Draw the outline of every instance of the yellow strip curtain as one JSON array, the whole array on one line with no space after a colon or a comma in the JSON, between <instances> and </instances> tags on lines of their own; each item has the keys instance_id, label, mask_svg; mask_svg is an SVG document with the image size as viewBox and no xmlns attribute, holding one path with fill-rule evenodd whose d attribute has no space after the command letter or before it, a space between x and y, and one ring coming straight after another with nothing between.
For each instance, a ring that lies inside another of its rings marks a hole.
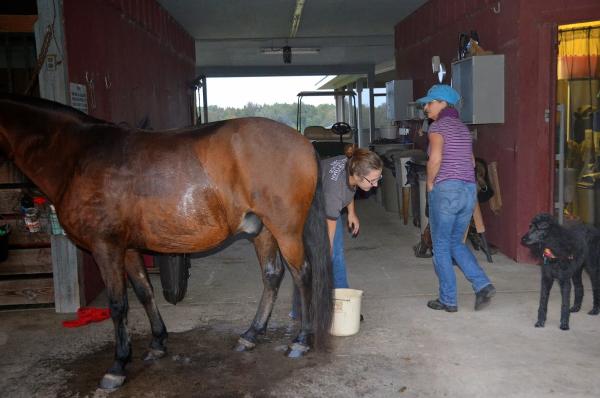
<instances>
[{"instance_id":1,"label":"yellow strip curtain","mask_svg":"<svg viewBox=\"0 0 600 398\"><path fill-rule=\"evenodd\" d=\"M563 30L559 30L558 75L558 79L595 78L600 78L600 26L594 26L592 27L587 27Z\"/></svg>"}]
</instances>

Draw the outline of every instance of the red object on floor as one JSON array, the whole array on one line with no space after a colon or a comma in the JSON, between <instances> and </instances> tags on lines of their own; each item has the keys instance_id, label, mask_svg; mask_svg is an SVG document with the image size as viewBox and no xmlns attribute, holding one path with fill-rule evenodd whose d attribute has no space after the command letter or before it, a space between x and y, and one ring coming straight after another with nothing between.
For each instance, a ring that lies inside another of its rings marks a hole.
<instances>
[{"instance_id":1,"label":"red object on floor","mask_svg":"<svg viewBox=\"0 0 600 398\"><path fill-rule=\"evenodd\" d=\"M110 310L107 308L84 307L77 309L77 319L71 320L63 321L63 326L68 328L72 328L82 326L88 324L92 322L99 322L110 318Z\"/></svg>"}]
</instances>

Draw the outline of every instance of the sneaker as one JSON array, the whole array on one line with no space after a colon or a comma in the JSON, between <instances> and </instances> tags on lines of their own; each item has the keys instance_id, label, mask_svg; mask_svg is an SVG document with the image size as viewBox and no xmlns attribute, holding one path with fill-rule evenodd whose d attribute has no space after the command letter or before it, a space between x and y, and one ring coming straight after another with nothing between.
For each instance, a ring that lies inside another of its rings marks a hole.
<instances>
[{"instance_id":1,"label":"sneaker","mask_svg":"<svg viewBox=\"0 0 600 398\"><path fill-rule=\"evenodd\" d=\"M492 297L495 295L496 291L495 287L491 283L483 288L478 292L476 294L474 309L476 311L480 310L487 306L490 302Z\"/></svg>"},{"instance_id":2,"label":"sneaker","mask_svg":"<svg viewBox=\"0 0 600 398\"><path fill-rule=\"evenodd\" d=\"M447 312L457 312L457 306L446 305L440 302L439 299L434 299L436 300L432 300L428 301L427 306L432 309L437 310L444 310Z\"/></svg>"}]
</instances>

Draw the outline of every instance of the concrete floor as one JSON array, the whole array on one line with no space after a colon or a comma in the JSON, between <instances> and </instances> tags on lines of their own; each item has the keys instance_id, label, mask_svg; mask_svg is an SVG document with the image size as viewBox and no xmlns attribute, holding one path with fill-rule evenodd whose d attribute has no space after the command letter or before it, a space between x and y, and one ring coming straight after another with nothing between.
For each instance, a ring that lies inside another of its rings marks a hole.
<instances>
[{"instance_id":1,"label":"concrete floor","mask_svg":"<svg viewBox=\"0 0 600 398\"><path fill-rule=\"evenodd\" d=\"M253 247L246 241L240 241L214 256L194 260L187 297L175 307L164 302L157 277L153 276L163 317L170 332L169 355L156 363L146 364L139 358L149 341L149 328L142 308L131 294L129 325L133 336L134 356L127 383L110 397L529 397L600 397L600 318L585 314L592 307L589 279L585 277L586 294L582 311L571 316L571 331L559 331L560 294L555 287L551 295L546 328L534 329L539 291L539 267L516 263L500 254L494 256L494 264L488 264L480 252L476 254L499 291L491 305L483 311L473 312L474 294L463 276L459 274L459 311L453 314L431 310L426 307L427 300L436 296L437 282L430 259L415 259L411 248L418 240L418 230L411 226L403 226L398 218L382 209L373 200L362 200L357 205L361 223L361 235L355 239L347 238L347 257L351 287L364 290L362 314L366 317L357 336L334 338L332 352L311 354L299 360L286 359L282 353L295 325L287 319L291 289L289 278L285 278L266 339L254 352L241 354L231 351L239 333L243 332L253 317L262 289ZM61 320L72 318L47 309L0 312L0 397L100 397L110 395L96 389L97 382L111 362L113 334L111 322L107 321L75 329L64 329ZM105 306L105 298L99 298L93 305Z\"/></svg>"}]
</instances>

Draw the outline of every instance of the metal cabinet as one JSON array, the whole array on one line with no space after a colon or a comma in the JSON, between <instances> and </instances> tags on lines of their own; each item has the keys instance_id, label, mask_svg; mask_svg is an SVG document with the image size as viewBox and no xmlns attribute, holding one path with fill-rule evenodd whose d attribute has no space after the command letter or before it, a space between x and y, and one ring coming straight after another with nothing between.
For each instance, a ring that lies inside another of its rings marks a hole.
<instances>
[{"instance_id":1,"label":"metal cabinet","mask_svg":"<svg viewBox=\"0 0 600 398\"><path fill-rule=\"evenodd\" d=\"M408 103L413 101L413 87L412 80L393 80L386 83L387 120L397 121L409 119L407 111Z\"/></svg>"},{"instance_id":2,"label":"metal cabinet","mask_svg":"<svg viewBox=\"0 0 600 398\"><path fill-rule=\"evenodd\" d=\"M461 94L462 100L460 111L462 121L468 124L504 123L504 55L487 55L483 56L474 56L452 63L452 85Z\"/></svg>"}]
</instances>

